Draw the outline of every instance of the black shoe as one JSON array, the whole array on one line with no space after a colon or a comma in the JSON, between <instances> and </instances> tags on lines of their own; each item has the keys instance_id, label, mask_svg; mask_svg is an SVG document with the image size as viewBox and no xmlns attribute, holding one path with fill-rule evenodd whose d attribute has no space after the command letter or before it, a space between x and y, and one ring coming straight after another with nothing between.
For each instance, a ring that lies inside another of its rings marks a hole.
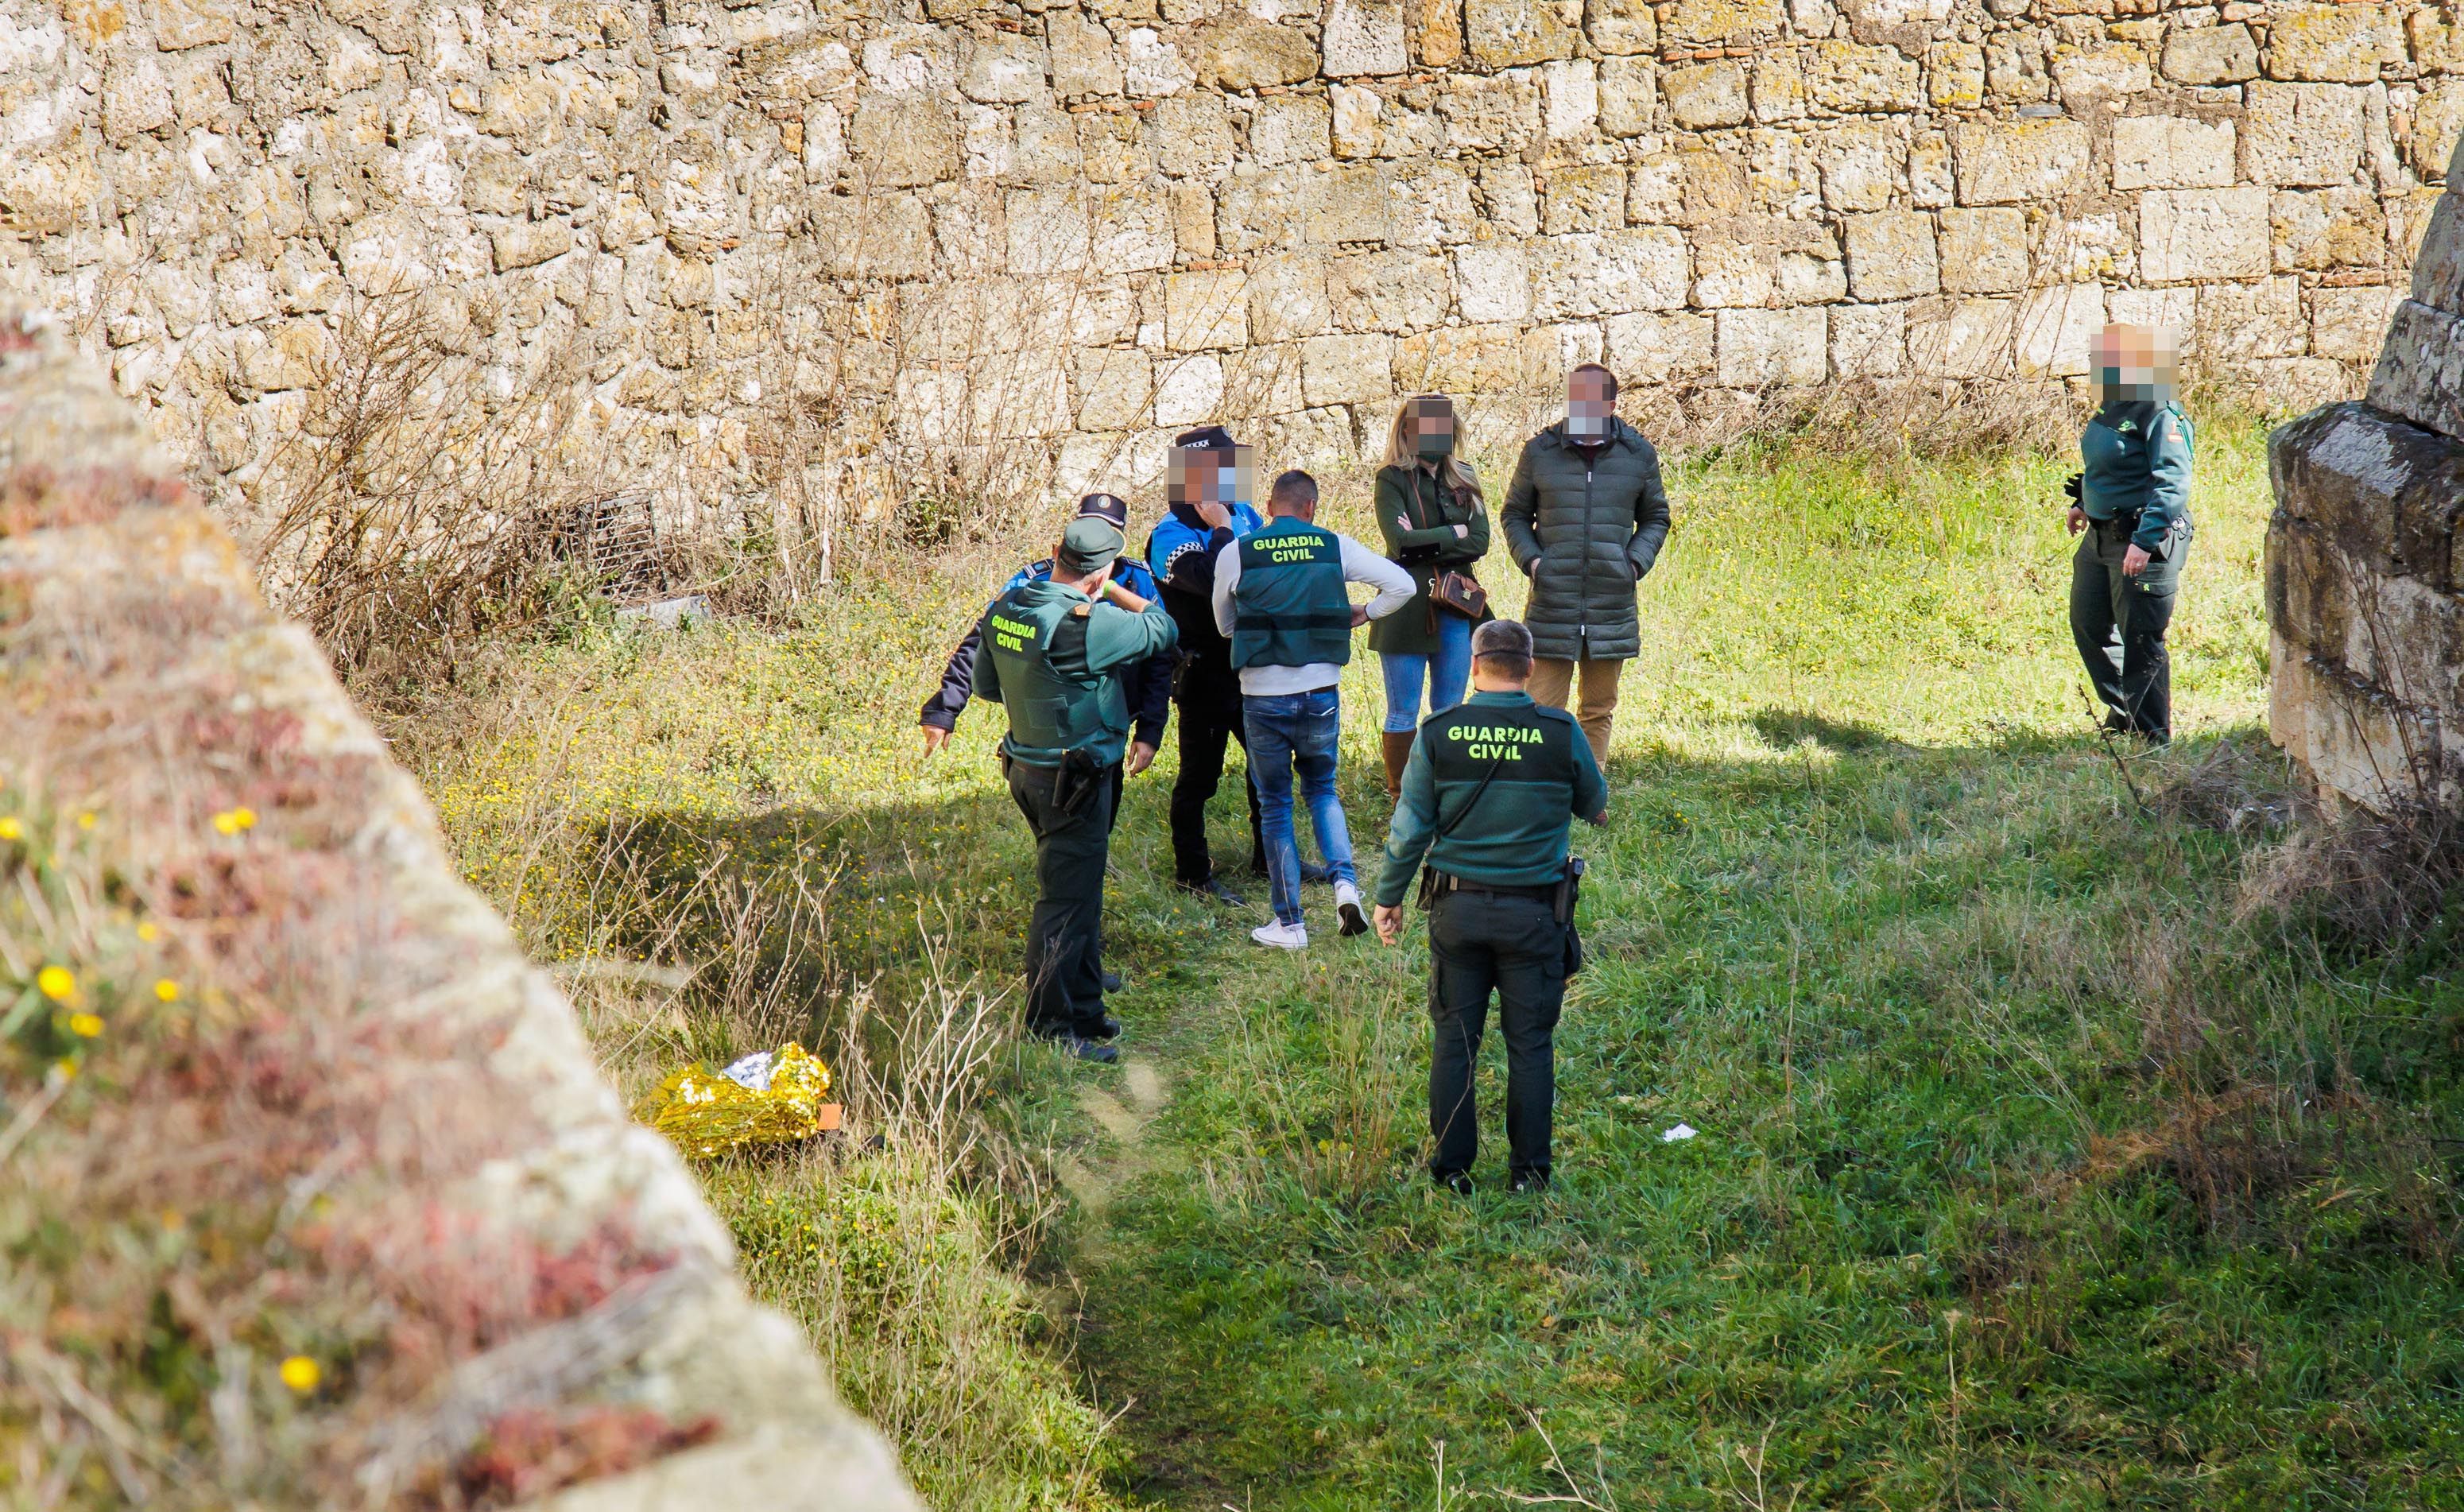
<instances>
[{"instance_id":1,"label":"black shoe","mask_svg":"<svg viewBox=\"0 0 2464 1512\"><path fill-rule=\"evenodd\" d=\"M1264 857L1253 855L1248 866L1248 873L1254 877L1264 879L1270 877L1268 866Z\"/></svg>"},{"instance_id":2,"label":"black shoe","mask_svg":"<svg viewBox=\"0 0 2464 1512\"><path fill-rule=\"evenodd\" d=\"M1125 987L1125 980L1118 973L1106 971L1101 974L1101 990L1107 994L1121 992Z\"/></svg>"},{"instance_id":3,"label":"black shoe","mask_svg":"<svg viewBox=\"0 0 2464 1512\"><path fill-rule=\"evenodd\" d=\"M1175 883L1176 887L1199 898L1211 900L1233 908L1246 908L1245 898L1222 884L1219 878L1210 877L1201 883Z\"/></svg>"},{"instance_id":4,"label":"black shoe","mask_svg":"<svg viewBox=\"0 0 2464 1512\"><path fill-rule=\"evenodd\" d=\"M1121 1034L1123 1026L1120 1020L1108 1013L1101 1016L1098 1026L1095 1032L1085 1037L1089 1040L1098 1041L1110 1041L1115 1039Z\"/></svg>"},{"instance_id":5,"label":"black shoe","mask_svg":"<svg viewBox=\"0 0 2464 1512\"><path fill-rule=\"evenodd\" d=\"M1111 1064L1118 1062L1119 1052L1115 1046L1074 1036L1055 1039L1055 1045L1076 1059L1096 1063Z\"/></svg>"},{"instance_id":6,"label":"black shoe","mask_svg":"<svg viewBox=\"0 0 2464 1512\"><path fill-rule=\"evenodd\" d=\"M1550 1174L1545 1172L1524 1172L1515 1173L1509 1177L1508 1190L1514 1194L1525 1194L1545 1193L1550 1188Z\"/></svg>"},{"instance_id":7,"label":"black shoe","mask_svg":"<svg viewBox=\"0 0 2464 1512\"><path fill-rule=\"evenodd\" d=\"M1476 1186L1468 1172L1457 1172L1449 1173L1432 1173L1433 1182L1439 1189L1460 1197L1469 1197L1476 1194Z\"/></svg>"},{"instance_id":8,"label":"black shoe","mask_svg":"<svg viewBox=\"0 0 2464 1512\"><path fill-rule=\"evenodd\" d=\"M2101 727L2102 733L2126 735L2133 733L2133 728L2126 716L2117 712L2107 713Z\"/></svg>"}]
</instances>

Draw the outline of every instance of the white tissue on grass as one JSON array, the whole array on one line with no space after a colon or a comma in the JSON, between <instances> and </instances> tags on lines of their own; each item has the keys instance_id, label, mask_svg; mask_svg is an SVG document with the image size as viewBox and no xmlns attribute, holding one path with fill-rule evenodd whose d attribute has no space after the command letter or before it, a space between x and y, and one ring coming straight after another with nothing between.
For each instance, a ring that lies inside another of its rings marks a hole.
<instances>
[{"instance_id":1,"label":"white tissue on grass","mask_svg":"<svg viewBox=\"0 0 2464 1512\"><path fill-rule=\"evenodd\" d=\"M1674 1143L1691 1139L1697 1136L1698 1131L1690 1126L1681 1122L1664 1132L1661 1137L1663 1143Z\"/></svg>"},{"instance_id":2,"label":"white tissue on grass","mask_svg":"<svg viewBox=\"0 0 2464 1512\"><path fill-rule=\"evenodd\" d=\"M748 1055L725 1067L721 1075L754 1092L766 1092L774 1074L774 1052L764 1051Z\"/></svg>"}]
</instances>

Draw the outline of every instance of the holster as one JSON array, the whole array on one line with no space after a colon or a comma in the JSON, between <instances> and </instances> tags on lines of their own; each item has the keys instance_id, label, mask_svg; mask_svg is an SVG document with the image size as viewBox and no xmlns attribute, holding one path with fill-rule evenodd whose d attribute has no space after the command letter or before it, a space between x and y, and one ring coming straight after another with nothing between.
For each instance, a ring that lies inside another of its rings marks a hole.
<instances>
[{"instance_id":1,"label":"holster","mask_svg":"<svg viewBox=\"0 0 2464 1512\"><path fill-rule=\"evenodd\" d=\"M1080 813L1096 789L1104 768L1088 750L1079 748L1065 752L1054 780L1054 806L1062 814L1073 817Z\"/></svg>"},{"instance_id":2,"label":"holster","mask_svg":"<svg viewBox=\"0 0 2464 1512\"><path fill-rule=\"evenodd\" d=\"M1575 917L1581 880L1587 868L1582 858L1570 855L1566 860L1557 888L1553 910L1555 919L1564 929L1563 975L1570 978L1579 973L1585 964L1583 949Z\"/></svg>"}]
</instances>

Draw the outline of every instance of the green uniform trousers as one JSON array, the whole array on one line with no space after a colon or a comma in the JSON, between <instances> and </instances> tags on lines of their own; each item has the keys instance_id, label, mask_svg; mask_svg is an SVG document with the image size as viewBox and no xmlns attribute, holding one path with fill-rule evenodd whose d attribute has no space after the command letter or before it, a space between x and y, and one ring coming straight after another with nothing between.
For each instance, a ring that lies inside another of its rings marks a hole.
<instances>
[{"instance_id":1,"label":"green uniform trousers","mask_svg":"<svg viewBox=\"0 0 2464 1512\"><path fill-rule=\"evenodd\" d=\"M2136 579L2123 576L2123 561L2133 528L2129 521L2090 522L2075 556L2069 615L2077 646L2097 697L2136 733L2161 744L2170 737L2169 666L2166 638L2189 541L2189 531L2178 524L2166 537L2164 558L2151 558Z\"/></svg>"},{"instance_id":2,"label":"green uniform trousers","mask_svg":"<svg viewBox=\"0 0 2464 1512\"><path fill-rule=\"evenodd\" d=\"M1028 928L1024 966L1027 983L1026 1020L1030 1032L1049 1037L1099 1038L1104 1015L1101 954L1101 905L1119 766L1094 776L1074 813L1064 813L1053 800L1059 771L1010 760L1006 765L1011 793L1036 840L1037 898Z\"/></svg>"},{"instance_id":3,"label":"green uniform trousers","mask_svg":"<svg viewBox=\"0 0 2464 1512\"><path fill-rule=\"evenodd\" d=\"M1430 1085L1431 1174L1441 1181L1471 1169L1478 1150L1478 1122L1472 1078L1493 992L1498 999L1507 1064L1506 1116L1510 1173L1547 1177L1551 1170L1553 1119L1553 1036L1565 992L1566 926L1556 920L1551 903L1536 897L1451 890L1438 897L1427 921L1433 963L1429 997L1434 1032Z\"/></svg>"}]
</instances>

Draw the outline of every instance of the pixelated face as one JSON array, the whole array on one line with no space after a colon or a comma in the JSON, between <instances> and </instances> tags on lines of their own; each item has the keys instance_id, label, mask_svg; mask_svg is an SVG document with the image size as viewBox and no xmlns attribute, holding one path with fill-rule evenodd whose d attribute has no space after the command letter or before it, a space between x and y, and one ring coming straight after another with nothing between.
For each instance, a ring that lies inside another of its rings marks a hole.
<instances>
[{"instance_id":1,"label":"pixelated face","mask_svg":"<svg viewBox=\"0 0 2464 1512\"><path fill-rule=\"evenodd\" d=\"M1450 400L1442 397L1416 400L1406 431L1418 450L1423 443L1451 443L1456 433L1456 419Z\"/></svg>"},{"instance_id":2,"label":"pixelated face","mask_svg":"<svg viewBox=\"0 0 2464 1512\"><path fill-rule=\"evenodd\" d=\"M2165 402L2172 399L2177 386L2180 356L2177 338L2167 328L2116 323L2105 325L2091 343L2091 365L2100 398L2108 402Z\"/></svg>"},{"instance_id":3,"label":"pixelated face","mask_svg":"<svg viewBox=\"0 0 2464 1512\"><path fill-rule=\"evenodd\" d=\"M1569 414L1578 419L1603 421L1615 412L1609 382L1604 374L1592 370L1577 370L1570 375L1568 383Z\"/></svg>"},{"instance_id":4,"label":"pixelated face","mask_svg":"<svg viewBox=\"0 0 2464 1512\"><path fill-rule=\"evenodd\" d=\"M1253 447L1239 444L1231 449L1173 449L1169 453L1167 484L1168 497L1177 502L1198 503L1213 501L1229 506L1253 503L1258 494Z\"/></svg>"}]
</instances>

